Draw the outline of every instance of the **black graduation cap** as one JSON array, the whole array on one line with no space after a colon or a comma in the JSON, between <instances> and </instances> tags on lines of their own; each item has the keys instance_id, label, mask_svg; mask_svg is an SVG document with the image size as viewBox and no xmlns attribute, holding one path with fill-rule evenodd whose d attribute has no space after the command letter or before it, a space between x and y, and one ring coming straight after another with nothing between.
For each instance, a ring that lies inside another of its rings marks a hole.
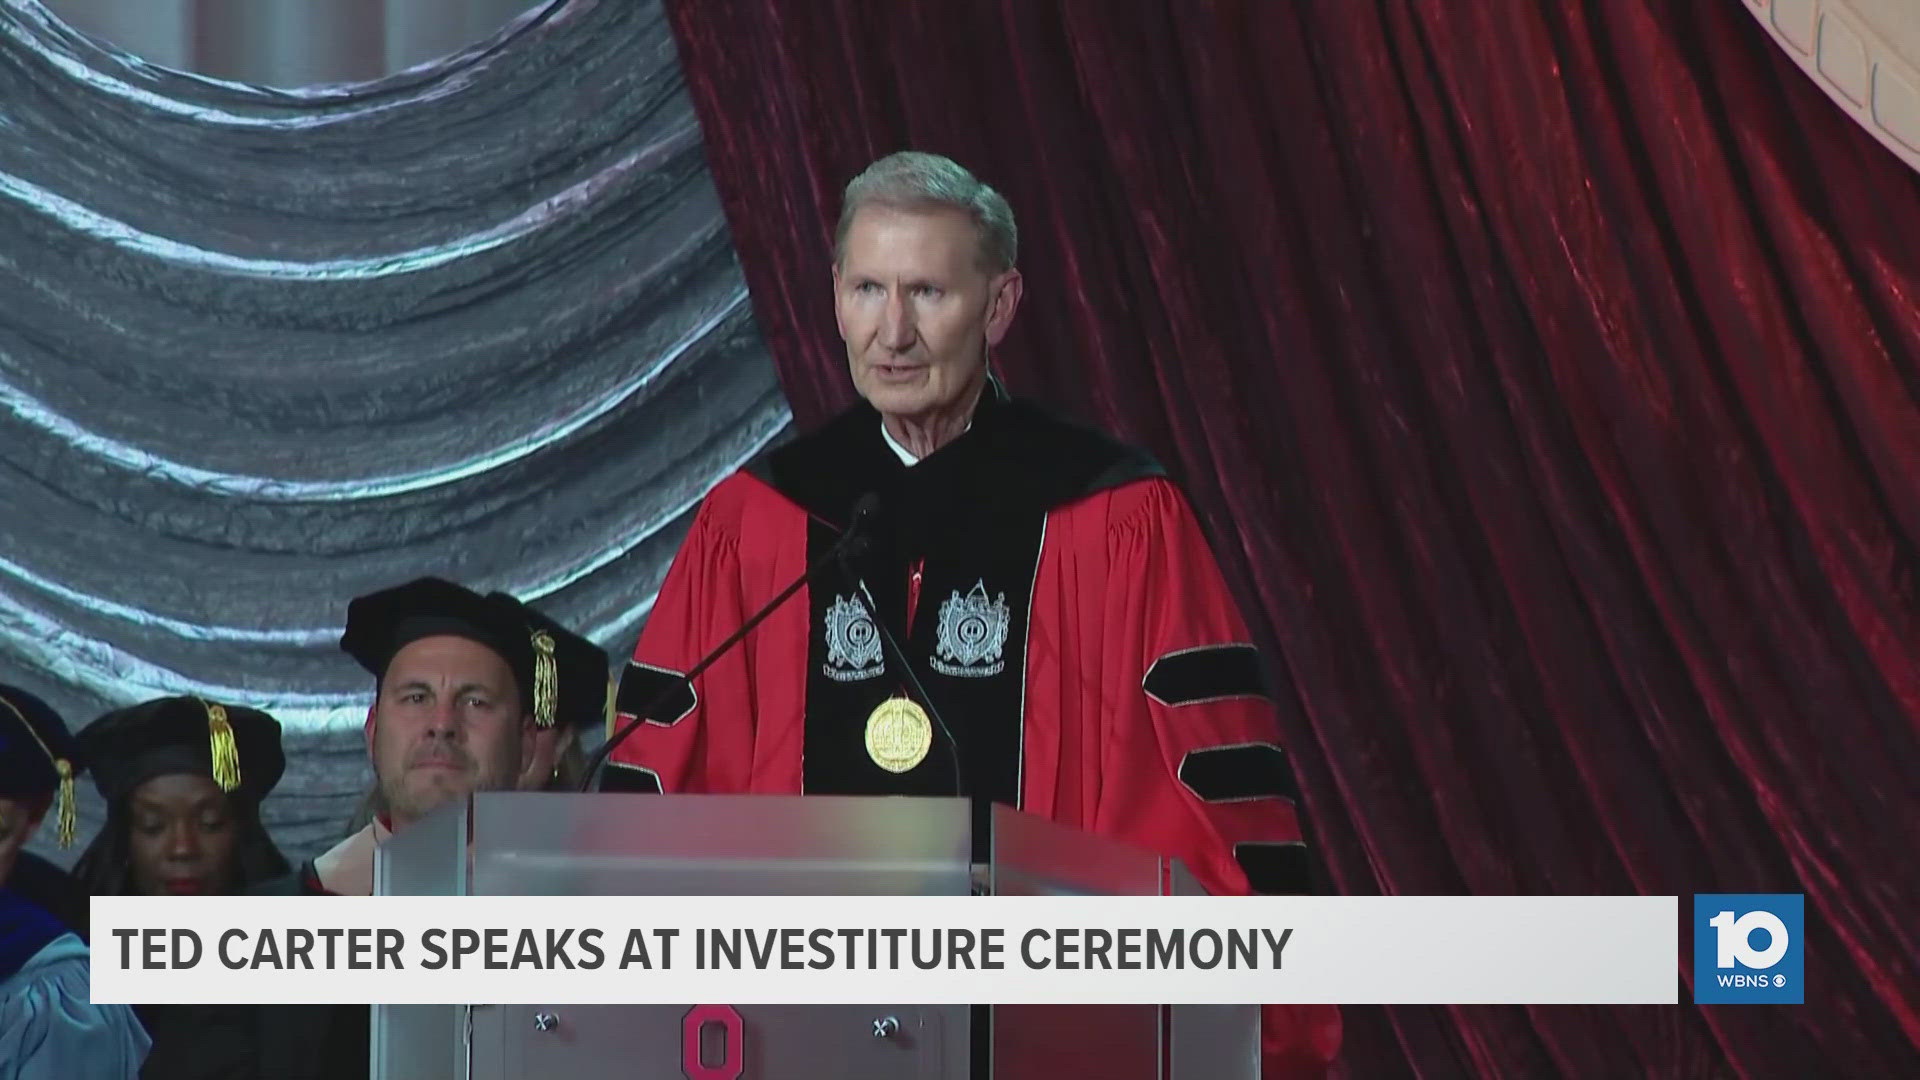
<instances>
[{"instance_id":1,"label":"black graduation cap","mask_svg":"<svg viewBox=\"0 0 1920 1080\"><path fill-rule=\"evenodd\" d=\"M383 678L394 656L406 645L426 637L449 635L474 641L494 651L509 665L519 686L521 704L543 726L553 723L557 676L554 637L529 626L524 605L502 592L487 597L440 578L427 577L352 600L340 646L377 679Z\"/></svg>"},{"instance_id":2,"label":"black graduation cap","mask_svg":"<svg viewBox=\"0 0 1920 1080\"><path fill-rule=\"evenodd\" d=\"M518 605L530 634L534 635L536 652L542 648L538 639L544 633L553 660L555 672L555 697L553 712L543 719L536 712L536 719L544 727L554 724L583 727L604 726L612 691L607 653L587 639L574 633L533 607L521 603L505 593L494 592L487 599Z\"/></svg>"},{"instance_id":3,"label":"black graduation cap","mask_svg":"<svg viewBox=\"0 0 1920 1080\"><path fill-rule=\"evenodd\" d=\"M38 697L16 687L0 684L0 794L36 799L57 793L56 828L61 847L72 844L75 827L73 779L83 768L83 760L61 716Z\"/></svg>"},{"instance_id":4,"label":"black graduation cap","mask_svg":"<svg viewBox=\"0 0 1920 1080\"><path fill-rule=\"evenodd\" d=\"M191 696L178 696L153 700L104 714L76 736L84 759L89 762L96 787L111 806L117 804L145 781L162 775L188 773L209 776L225 792L257 804L276 786L285 769L280 722L265 712Z\"/></svg>"}]
</instances>

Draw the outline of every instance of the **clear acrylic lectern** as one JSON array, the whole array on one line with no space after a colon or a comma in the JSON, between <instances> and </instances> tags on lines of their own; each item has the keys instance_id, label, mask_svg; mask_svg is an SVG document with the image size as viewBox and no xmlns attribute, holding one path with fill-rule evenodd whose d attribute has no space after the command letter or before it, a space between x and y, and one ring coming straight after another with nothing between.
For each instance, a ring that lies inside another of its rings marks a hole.
<instances>
[{"instance_id":1,"label":"clear acrylic lectern","mask_svg":"<svg viewBox=\"0 0 1920 1080\"><path fill-rule=\"evenodd\" d=\"M967 895L1150 895L1201 891L1179 863L1000 806L993 807L990 864L974 867L970 805L962 799L884 797L490 793L444 809L388 839L375 856L377 895ZM1258 1074L1258 1008L1251 1006L994 1006L989 1010L880 1001L860 1006L741 1006L565 1005L375 1006L371 1025L374 1080L628 1080L639 1077L747 1080L1043 1080L1076 1076L1110 1080L1253 1080Z\"/></svg>"}]
</instances>

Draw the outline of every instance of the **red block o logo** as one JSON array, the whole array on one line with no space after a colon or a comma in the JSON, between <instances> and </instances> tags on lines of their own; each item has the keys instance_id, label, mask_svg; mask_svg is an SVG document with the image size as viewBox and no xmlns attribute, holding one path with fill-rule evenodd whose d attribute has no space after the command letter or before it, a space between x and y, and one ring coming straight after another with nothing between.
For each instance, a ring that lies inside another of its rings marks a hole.
<instances>
[{"instance_id":1,"label":"red block o logo","mask_svg":"<svg viewBox=\"0 0 1920 1080\"><path fill-rule=\"evenodd\" d=\"M689 1010L683 1021L683 1050L682 1071L687 1080L738 1080L743 1075L745 1063L744 1028L742 1017L733 1007L724 1005L697 1005ZM718 1024L724 1037L724 1056L719 1064L707 1065L702 1052L703 1034L709 1024Z\"/></svg>"}]
</instances>

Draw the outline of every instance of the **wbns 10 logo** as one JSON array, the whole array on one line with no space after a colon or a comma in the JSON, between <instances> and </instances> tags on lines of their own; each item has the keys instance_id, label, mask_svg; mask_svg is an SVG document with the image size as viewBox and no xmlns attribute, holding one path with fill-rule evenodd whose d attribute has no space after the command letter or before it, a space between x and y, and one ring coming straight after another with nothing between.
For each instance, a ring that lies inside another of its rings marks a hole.
<instances>
[{"instance_id":1,"label":"wbns 10 logo","mask_svg":"<svg viewBox=\"0 0 1920 1080\"><path fill-rule=\"evenodd\" d=\"M1803 971L1804 897L1800 894L1696 894L1694 915L1695 961L1694 995L1696 1003L1804 1003Z\"/></svg>"}]
</instances>

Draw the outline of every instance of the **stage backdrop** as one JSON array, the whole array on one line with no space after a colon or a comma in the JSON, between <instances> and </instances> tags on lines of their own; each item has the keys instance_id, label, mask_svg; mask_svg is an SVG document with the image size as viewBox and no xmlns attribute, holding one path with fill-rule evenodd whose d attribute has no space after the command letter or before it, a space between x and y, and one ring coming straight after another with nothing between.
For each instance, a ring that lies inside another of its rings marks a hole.
<instances>
[{"instance_id":1,"label":"stage backdrop","mask_svg":"<svg viewBox=\"0 0 1920 1080\"><path fill-rule=\"evenodd\" d=\"M337 838L368 778L359 731L372 683L336 646L351 596L429 572L526 597L623 656L697 500L712 483L784 430L789 412L755 332L667 25L657 2L578 0L542 8L465 53L375 83L288 92L174 74L72 35L31 1L0 4L0 679L44 695L78 725L109 707L185 691L267 708L288 725L289 775L265 806L269 826L291 856L313 855ZM82 836L101 820L91 788L83 783Z\"/></svg>"},{"instance_id":2,"label":"stage backdrop","mask_svg":"<svg viewBox=\"0 0 1920 1080\"><path fill-rule=\"evenodd\" d=\"M1806 892L1808 1005L1776 1008L1412 1008L1347 1010L1350 1076L1884 1076L1920 1074L1920 859L1920 306L1920 182L1783 57L1737 0L1590 0L1580 3L1324 0L898 4L867 0L669 0L682 57L763 332L802 426L849 400L825 279L839 187L871 158L904 147L951 153L1007 192L1020 218L1028 297L999 361L1009 381L1152 447L1188 486L1262 642L1285 677L1284 730L1336 888L1355 893L1671 893ZM1580 927L1568 926L1565 963L1581 964Z\"/></svg>"}]
</instances>

